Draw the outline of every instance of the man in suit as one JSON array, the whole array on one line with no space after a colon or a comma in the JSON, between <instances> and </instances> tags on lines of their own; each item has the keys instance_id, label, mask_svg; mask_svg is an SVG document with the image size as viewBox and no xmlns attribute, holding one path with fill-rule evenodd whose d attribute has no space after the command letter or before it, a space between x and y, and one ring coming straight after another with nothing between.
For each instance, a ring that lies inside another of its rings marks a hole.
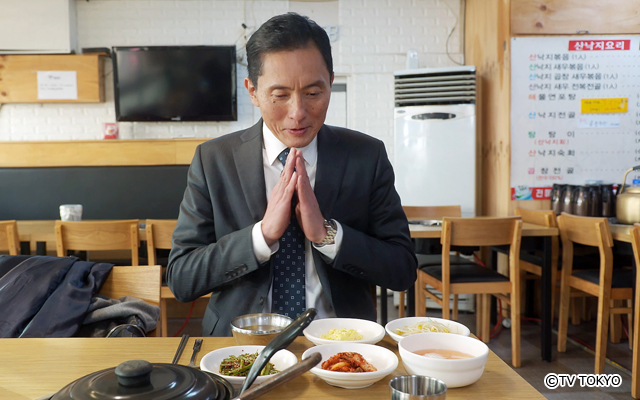
<instances>
[{"instance_id":1,"label":"man in suit","mask_svg":"<svg viewBox=\"0 0 640 400\"><path fill-rule=\"evenodd\" d=\"M253 127L208 141L197 148L188 176L188 182L175 231L167 272L168 284L178 300L188 302L208 293L212 293L203 321L203 335L230 336L230 321L237 316L251 313L276 312L295 318L307 307L318 309L318 317L344 317L376 319L371 283L401 291L412 285L416 277L416 261L406 219L394 186L394 174L382 142L359 132L324 125L333 79L333 69L329 39L325 31L308 18L290 13L274 17L260 27L247 42L248 76L244 82L253 104L260 108L262 119Z\"/></svg>"}]
</instances>

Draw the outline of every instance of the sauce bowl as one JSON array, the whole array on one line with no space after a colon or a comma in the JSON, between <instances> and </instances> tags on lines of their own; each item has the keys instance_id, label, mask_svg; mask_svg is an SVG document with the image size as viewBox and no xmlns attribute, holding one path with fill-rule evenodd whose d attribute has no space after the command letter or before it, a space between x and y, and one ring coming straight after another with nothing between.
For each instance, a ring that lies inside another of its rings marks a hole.
<instances>
[{"instance_id":1,"label":"sauce bowl","mask_svg":"<svg viewBox=\"0 0 640 400\"><path fill-rule=\"evenodd\" d=\"M409 374L427 376L441 380L450 388L466 386L475 382L482 376L489 352L488 346L480 340L470 337L448 333L421 333L405 337L398 342L398 348L404 367ZM414 352L427 349L440 349L457 351L471 355L471 358L463 359L446 359L432 358L417 354Z\"/></svg>"}]
</instances>

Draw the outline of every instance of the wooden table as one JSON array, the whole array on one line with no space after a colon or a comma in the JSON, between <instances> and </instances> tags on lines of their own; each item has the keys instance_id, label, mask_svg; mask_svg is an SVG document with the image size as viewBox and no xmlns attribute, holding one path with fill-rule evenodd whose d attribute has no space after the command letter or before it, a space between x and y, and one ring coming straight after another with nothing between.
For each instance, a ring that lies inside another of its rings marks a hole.
<instances>
[{"instance_id":1,"label":"wooden table","mask_svg":"<svg viewBox=\"0 0 640 400\"><path fill-rule=\"evenodd\" d=\"M552 357L552 328L553 324L552 315L552 298L551 294L554 289L555 284L552 280L551 273L551 238L560 234L558 228L548 227L524 222L522 229L522 237L539 237L543 238L541 289L541 355L543 360L547 361L551 361ZM432 225L428 226L410 224L410 232L412 238L422 238L433 239L440 238L441 230L441 225ZM407 297L408 301L413 298L408 290Z\"/></svg>"},{"instance_id":2,"label":"wooden table","mask_svg":"<svg viewBox=\"0 0 640 400\"><path fill-rule=\"evenodd\" d=\"M0 352L2 359L0 366L0 398L4 400L32 400L58 391L69 383L92 372L117 366L121 362L132 359L144 359L153 363L170 363L181 338L63 338L59 339L0 339ZM491 351L483 376L475 383L466 387L447 390L447 399L545 399L542 395ZM400 361L398 368L391 374L368 388L351 390L330 386L309 372L264 395L261 399L298 399L317 400L346 398L367 400L390 399L388 383L393 377L407 374ZM235 345L233 338L206 337L203 342L201 350L198 354L196 364L207 353L218 348ZM300 360L301 354L313 344L300 336L289 348ZM195 338L190 338L178 364L184 365L188 363ZM387 335L379 344L397 353L397 344Z\"/></svg>"},{"instance_id":3,"label":"wooden table","mask_svg":"<svg viewBox=\"0 0 640 400\"><path fill-rule=\"evenodd\" d=\"M552 344L551 293L553 289L550 270L551 262L551 236L558 236L558 229L541 226L528 223L523 223L522 237L544 237L543 264L541 282L542 296L541 305L542 309L541 314L542 333L541 338L541 351L543 360L550 361L552 356ZM17 221L20 242L30 242L30 248L37 248L37 254L46 254L46 247L55 248L54 220L44 220L42 221ZM412 224L409 225L411 237L415 239L423 238L432 239L440 239L441 225L429 226ZM382 318L381 322L384 326L387 321L387 303L383 296L380 305ZM407 301L413 301L413 287L407 291ZM146 240L146 230L141 228L139 232L140 240ZM382 293L387 291L382 287ZM141 224L145 222L141 219Z\"/></svg>"}]
</instances>

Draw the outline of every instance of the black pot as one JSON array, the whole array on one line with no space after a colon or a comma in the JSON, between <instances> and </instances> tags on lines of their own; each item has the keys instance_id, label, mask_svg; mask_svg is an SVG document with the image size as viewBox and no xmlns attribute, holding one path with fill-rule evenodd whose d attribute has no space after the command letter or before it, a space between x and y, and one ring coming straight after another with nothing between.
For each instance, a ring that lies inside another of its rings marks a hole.
<instances>
[{"instance_id":1,"label":"black pot","mask_svg":"<svg viewBox=\"0 0 640 400\"><path fill-rule=\"evenodd\" d=\"M122 363L115 368L110 368L87 375L71 383L50 398L50 400L78 400L82 399L105 400L176 400L180 399L201 400L231 400L236 395L231 384L220 376L186 366L175 364L152 363L142 360L130 360ZM275 352L288 346L316 316L316 309L309 309L293 322L269 343L260 353L249 372L244 385L237 399L251 400L311 369L321 361L321 355L317 353L289 368L275 375L264 383L247 389Z\"/></svg>"},{"instance_id":2,"label":"black pot","mask_svg":"<svg viewBox=\"0 0 640 400\"><path fill-rule=\"evenodd\" d=\"M150 399L161 400L189 398L207 400L228 400L234 397L234 391L232 385L224 379L213 374L178 364L152 364L142 360L132 360L121 363L117 368L110 368L87 375L71 383L53 396L51 400L92 398L93 399Z\"/></svg>"}]
</instances>

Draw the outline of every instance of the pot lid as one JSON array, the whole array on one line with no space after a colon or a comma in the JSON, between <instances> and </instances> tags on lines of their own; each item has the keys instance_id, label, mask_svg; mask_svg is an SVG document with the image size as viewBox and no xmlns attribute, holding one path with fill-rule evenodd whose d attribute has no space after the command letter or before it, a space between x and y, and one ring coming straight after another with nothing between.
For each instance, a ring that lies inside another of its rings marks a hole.
<instances>
[{"instance_id":1,"label":"pot lid","mask_svg":"<svg viewBox=\"0 0 640 400\"><path fill-rule=\"evenodd\" d=\"M630 186L626 188L625 187L625 192L636 194L640 194L640 186Z\"/></svg>"},{"instance_id":2,"label":"pot lid","mask_svg":"<svg viewBox=\"0 0 640 400\"><path fill-rule=\"evenodd\" d=\"M227 381L214 375L192 368L175 364L152 364L142 360L130 360L122 363L115 368L110 368L87 375L69 384L54 396L51 400L85 399L90 398L96 400L139 400L146 399L160 400L183 399L187 398L191 400L227 400L231 398L233 393L233 388Z\"/></svg>"}]
</instances>

